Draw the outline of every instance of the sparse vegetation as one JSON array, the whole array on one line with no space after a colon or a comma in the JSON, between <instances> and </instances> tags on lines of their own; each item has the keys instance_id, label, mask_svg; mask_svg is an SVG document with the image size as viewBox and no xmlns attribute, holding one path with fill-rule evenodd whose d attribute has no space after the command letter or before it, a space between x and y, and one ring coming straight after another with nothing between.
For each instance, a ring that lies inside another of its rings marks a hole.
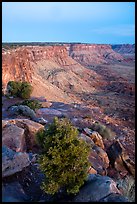
<instances>
[{"instance_id":1,"label":"sparse vegetation","mask_svg":"<svg viewBox=\"0 0 137 204\"><path fill-rule=\"evenodd\" d=\"M69 194L76 194L79 190L80 187L84 184L84 180L86 180L87 176L87 171L90 165L88 161L88 157L90 149L86 142L78 139L78 130L72 125L68 119L61 119L55 118L53 123L48 126L48 128L37 133L36 137L38 144L42 147L42 152L38 161L41 169L45 175L45 180L43 183L42 188L46 193L53 194L57 193L61 189L65 190Z\"/></svg>"},{"instance_id":2,"label":"sparse vegetation","mask_svg":"<svg viewBox=\"0 0 137 204\"><path fill-rule=\"evenodd\" d=\"M37 100L33 99L34 100L30 99L28 99L24 100L22 103L14 104L17 105L23 105L27 106L35 111L37 109L41 108L42 107L41 103Z\"/></svg>"},{"instance_id":3,"label":"sparse vegetation","mask_svg":"<svg viewBox=\"0 0 137 204\"><path fill-rule=\"evenodd\" d=\"M9 81L7 85L7 90L9 95L12 96L19 97L25 99L31 98L30 97L30 96L32 92L32 87L30 83L26 82L13 81Z\"/></svg>"},{"instance_id":4,"label":"sparse vegetation","mask_svg":"<svg viewBox=\"0 0 137 204\"><path fill-rule=\"evenodd\" d=\"M111 139L115 137L115 133L110 129L104 125L99 122L95 121L97 122L93 123L94 124L90 127L95 131L96 131L103 137L101 138L107 139Z\"/></svg>"}]
</instances>

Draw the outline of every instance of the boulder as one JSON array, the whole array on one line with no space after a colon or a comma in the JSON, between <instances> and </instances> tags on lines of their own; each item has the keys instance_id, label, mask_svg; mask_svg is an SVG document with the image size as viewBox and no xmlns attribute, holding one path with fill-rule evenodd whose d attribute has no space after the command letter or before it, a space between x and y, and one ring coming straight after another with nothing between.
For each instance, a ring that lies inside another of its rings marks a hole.
<instances>
[{"instance_id":1,"label":"boulder","mask_svg":"<svg viewBox=\"0 0 137 204\"><path fill-rule=\"evenodd\" d=\"M98 132L94 131L90 134L90 138L94 141L95 144L103 149L104 149L104 144L102 138Z\"/></svg>"},{"instance_id":2,"label":"boulder","mask_svg":"<svg viewBox=\"0 0 137 204\"><path fill-rule=\"evenodd\" d=\"M79 135L79 138L85 141L86 142L92 147L95 145L92 139L86 135L82 133Z\"/></svg>"},{"instance_id":3,"label":"boulder","mask_svg":"<svg viewBox=\"0 0 137 204\"><path fill-rule=\"evenodd\" d=\"M14 115L18 115L21 114L25 116L30 117L32 119L36 118L36 114L32 109L25 105L20 105L16 106L12 106L9 108L10 114Z\"/></svg>"},{"instance_id":4,"label":"boulder","mask_svg":"<svg viewBox=\"0 0 137 204\"><path fill-rule=\"evenodd\" d=\"M17 152L14 151L5 146L3 146L2 149L2 177L6 177L14 174L21 171L26 167L30 165L29 155L27 153Z\"/></svg>"},{"instance_id":5,"label":"boulder","mask_svg":"<svg viewBox=\"0 0 137 204\"><path fill-rule=\"evenodd\" d=\"M28 197L25 193L22 187L19 182L15 181L14 182L6 183L2 185L2 202L23 202L28 201Z\"/></svg>"},{"instance_id":6,"label":"boulder","mask_svg":"<svg viewBox=\"0 0 137 204\"><path fill-rule=\"evenodd\" d=\"M24 129L16 126L17 125L11 124L7 125L6 125L4 129L2 131L2 144L5 145L11 149L17 152L21 151L25 151L25 140ZM6 121L7 123L9 122L7 121Z\"/></svg>"},{"instance_id":7,"label":"boulder","mask_svg":"<svg viewBox=\"0 0 137 204\"><path fill-rule=\"evenodd\" d=\"M120 144L119 140L116 140L107 150L108 158L109 156L110 163L115 169L116 167L116 170L120 172L125 171L126 168L134 177L135 175L135 163L130 159L121 143Z\"/></svg>"},{"instance_id":8,"label":"boulder","mask_svg":"<svg viewBox=\"0 0 137 204\"><path fill-rule=\"evenodd\" d=\"M23 136L22 137L25 138L25 144L23 143L23 139L22 141L21 139L21 135L20 137L17 137L18 138L20 139L17 143L22 144L22 145L25 149L26 148L27 151L32 149L36 144L36 140L35 136L38 131L45 128L44 127L44 126L38 123L28 119L9 119L11 120L6 120L8 125L13 127L14 125L14 129L20 131L20 135L22 130L22 135L24 131L24 136ZM11 135L10 139L11 138L9 141L9 145L13 146L13 143L12 145L11 139L13 139L13 142L16 138L16 137L14 138L14 134L13 132L9 134ZM7 128L6 126L3 131L4 131L4 137L9 138L7 134L7 136L5 136L6 134L6 130L8 127L8 132L9 130L8 126ZM23 145L23 144L25 145L23 146Z\"/></svg>"},{"instance_id":9,"label":"boulder","mask_svg":"<svg viewBox=\"0 0 137 204\"><path fill-rule=\"evenodd\" d=\"M96 145L95 145L91 148L94 150L95 150L98 155L102 160L105 168L107 169L109 166L109 161L107 153L100 147Z\"/></svg>"},{"instance_id":10,"label":"boulder","mask_svg":"<svg viewBox=\"0 0 137 204\"><path fill-rule=\"evenodd\" d=\"M88 158L90 163L91 163L91 166L96 170L98 174L102 175L106 175L107 171L106 170L106 165L101 158L94 149L91 149L90 154Z\"/></svg>"},{"instance_id":11,"label":"boulder","mask_svg":"<svg viewBox=\"0 0 137 204\"><path fill-rule=\"evenodd\" d=\"M117 194L116 193L120 194L120 191L117 189L116 184L110 177L106 176L101 176L97 174L90 174L87 181L81 188L78 194L74 197L73 201L76 202L97 202L111 194L113 193Z\"/></svg>"}]
</instances>

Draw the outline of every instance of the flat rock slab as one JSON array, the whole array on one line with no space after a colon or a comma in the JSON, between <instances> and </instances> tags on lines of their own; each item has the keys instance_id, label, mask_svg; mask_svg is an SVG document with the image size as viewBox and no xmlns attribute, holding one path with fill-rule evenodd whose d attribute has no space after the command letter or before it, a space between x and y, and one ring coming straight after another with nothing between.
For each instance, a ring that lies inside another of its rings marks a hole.
<instances>
[{"instance_id":1,"label":"flat rock slab","mask_svg":"<svg viewBox=\"0 0 137 204\"><path fill-rule=\"evenodd\" d=\"M41 108L38 110L37 111L38 114L50 115L61 116L62 114L62 112L54 109L48 108Z\"/></svg>"},{"instance_id":2,"label":"flat rock slab","mask_svg":"<svg viewBox=\"0 0 137 204\"><path fill-rule=\"evenodd\" d=\"M24 168L30 165L30 161L29 156L27 153L17 152L14 151L5 146L3 146L2 149L2 177L4 177L12 175L23 170L23 168Z\"/></svg>"},{"instance_id":3,"label":"flat rock slab","mask_svg":"<svg viewBox=\"0 0 137 204\"><path fill-rule=\"evenodd\" d=\"M115 193L120 194L119 190L117 189L116 184L110 177L106 176L102 176L94 174L90 174L88 180L88 181L80 190L80 191L75 197L73 201L76 202L97 202L107 196L112 193Z\"/></svg>"}]
</instances>

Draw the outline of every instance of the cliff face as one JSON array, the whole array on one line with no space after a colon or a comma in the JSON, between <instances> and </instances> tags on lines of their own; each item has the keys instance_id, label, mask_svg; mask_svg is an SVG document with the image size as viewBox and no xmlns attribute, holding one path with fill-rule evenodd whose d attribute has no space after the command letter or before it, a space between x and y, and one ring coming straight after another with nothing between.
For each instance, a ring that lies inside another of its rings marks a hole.
<instances>
[{"instance_id":1,"label":"cliff face","mask_svg":"<svg viewBox=\"0 0 137 204\"><path fill-rule=\"evenodd\" d=\"M34 90L32 95L37 96L45 95L49 100L54 100L63 99L67 100L68 96L73 92L79 93L84 91L90 92L94 91L97 81L101 81L100 79L94 71L87 69L70 57L67 50L65 46L23 46L25 47L20 47L16 49L8 50L3 49L2 56L2 78L3 88L5 88L8 82L12 80L21 81L26 81L30 82L33 86ZM89 80L94 76L98 80L92 80L92 85Z\"/></svg>"},{"instance_id":2,"label":"cliff face","mask_svg":"<svg viewBox=\"0 0 137 204\"><path fill-rule=\"evenodd\" d=\"M25 81L32 82L32 75L34 74L34 70L32 65L32 61L34 63L40 60L47 60L54 59L54 61L61 65L63 65L67 64L67 59L66 61L67 53L66 48L62 46L49 46L45 47L33 46L27 46L25 47L21 47L16 49L10 50L3 50L2 53L2 79L3 85L6 85L8 81L13 80L21 80Z\"/></svg>"},{"instance_id":3,"label":"cliff face","mask_svg":"<svg viewBox=\"0 0 137 204\"><path fill-rule=\"evenodd\" d=\"M3 88L6 87L7 83L12 80L21 81L27 81L31 83L34 88L33 95L39 96L44 95L51 100L56 100L56 102L59 97L62 101L62 97L66 100L72 93L74 98L77 93L91 93L95 92L98 88L104 86L106 82L101 75L96 73L93 69L87 69L83 66L89 66L97 64L102 64L118 62L123 60L122 56L112 50L111 45L104 45L82 44L74 44L70 43L65 45L43 46L24 46L9 50L3 49L2 52L2 78Z\"/></svg>"},{"instance_id":4,"label":"cliff face","mask_svg":"<svg viewBox=\"0 0 137 204\"><path fill-rule=\"evenodd\" d=\"M120 53L121 54L135 54L135 44L121 44L117 45L112 45L112 49L116 52Z\"/></svg>"},{"instance_id":5,"label":"cliff face","mask_svg":"<svg viewBox=\"0 0 137 204\"><path fill-rule=\"evenodd\" d=\"M122 61L123 59L123 57L119 54L112 50L112 49L111 45L107 45L89 44L69 44L71 45L66 45L69 55L75 60L83 65L90 66L90 65L101 64L113 63L115 62Z\"/></svg>"},{"instance_id":6,"label":"cliff face","mask_svg":"<svg viewBox=\"0 0 137 204\"><path fill-rule=\"evenodd\" d=\"M30 60L26 49L19 49L17 50L13 50L3 51L2 54L2 80L3 86L6 86L7 82L13 80L20 81L26 81L31 82L32 80L32 75L33 71L31 66L30 64Z\"/></svg>"}]
</instances>

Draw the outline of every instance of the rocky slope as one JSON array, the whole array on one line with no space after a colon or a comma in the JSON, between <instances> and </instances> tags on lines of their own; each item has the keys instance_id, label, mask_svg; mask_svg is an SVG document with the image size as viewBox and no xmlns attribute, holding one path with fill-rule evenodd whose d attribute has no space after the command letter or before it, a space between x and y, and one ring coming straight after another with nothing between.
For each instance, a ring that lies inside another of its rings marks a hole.
<instances>
[{"instance_id":1,"label":"rocky slope","mask_svg":"<svg viewBox=\"0 0 137 204\"><path fill-rule=\"evenodd\" d=\"M112 45L112 49L116 52L120 53L121 54L135 54L135 44L121 44L117 45Z\"/></svg>"},{"instance_id":2,"label":"rocky slope","mask_svg":"<svg viewBox=\"0 0 137 204\"><path fill-rule=\"evenodd\" d=\"M113 50L112 49L111 45L95 44L69 44L65 45L67 49L70 56L78 62L82 64L83 65L89 66L99 64L105 64L110 63L119 62L123 60L123 58L121 55L117 53Z\"/></svg>"},{"instance_id":3,"label":"rocky slope","mask_svg":"<svg viewBox=\"0 0 137 204\"><path fill-rule=\"evenodd\" d=\"M104 82L101 80L101 76L99 76L93 71L87 69L74 60L68 55L67 50L65 46L27 46L23 47L20 47L16 49L10 50L7 51L3 50L2 57L2 83L5 88L9 80L25 80L32 83L34 90L32 95L38 97L45 94L47 98L51 100L58 100L70 101L70 97L69 93L76 92L91 92L95 91L95 86L97 86L97 81ZM88 79L95 78L96 76L96 81L92 80L92 82ZM72 96L75 98L75 95Z\"/></svg>"}]
</instances>

